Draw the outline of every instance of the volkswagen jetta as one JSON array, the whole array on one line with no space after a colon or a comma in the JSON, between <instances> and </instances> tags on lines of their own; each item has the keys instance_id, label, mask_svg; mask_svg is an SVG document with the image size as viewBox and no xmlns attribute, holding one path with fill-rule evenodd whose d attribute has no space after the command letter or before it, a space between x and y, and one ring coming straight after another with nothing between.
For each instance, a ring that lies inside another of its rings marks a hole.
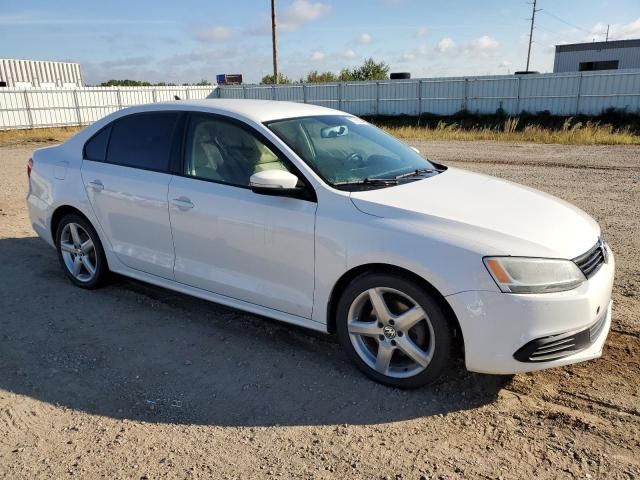
<instances>
[{"instance_id":1,"label":"volkswagen jetta","mask_svg":"<svg viewBox=\"0 0 640 480\"><path fill-rule=\"evenodd\" d=\"M143 105L118 111L94 123L62 144L37 150L28 164L30 186L27 201L34 230L56 249L64 272L77 287L97 288L111 271L166 288L311 329L334 333L356 365L374 380L400 387L418 387L436 379L460 351L469 371L508 374L564 365L600 357L610 326L614 258L595 221L576 207L543 193L502 180L438 164L356 116L318 106L281 102L212 99Z\"/></svg>"}]
</instances>

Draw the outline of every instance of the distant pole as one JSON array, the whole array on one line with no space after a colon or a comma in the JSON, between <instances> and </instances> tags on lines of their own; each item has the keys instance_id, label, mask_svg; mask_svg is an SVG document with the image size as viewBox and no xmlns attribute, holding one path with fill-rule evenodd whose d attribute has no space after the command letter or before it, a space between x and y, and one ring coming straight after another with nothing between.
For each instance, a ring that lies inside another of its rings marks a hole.
<instances>
[{"instance_id":1,"label":"distant pole","mask_svg":"<svg viewBox=\"0 0 640 480\"><path fill-rule=\"evenodd\" d=\"M609 32L610 26L608 23L607 27L606 36L606 40L604 41L608 41L609 36Z\"/></svg>"},{"instance_id":2,"label":"distant pole","mask_svg":"<svg viewBox=\"0 0 640 480\"><path fill-rule=\"evenodd\" d=\"M533 10L531 20L530 33L529 38L528 51L527 58L526 69L527 73L529 71L531 51L532 44L533 32L535 22L536 6L537 0L533 0Z\"/></svg>"},{"instance_id":3,"label":"distant pole","mask_svg":"<svg viewBox=\"0 0 640 480\"><path fill-rule=\"evenodd\" d=\"M273 67L274 83L278 84L279 82L278 70L277 55L277 43L276 20L276 6L275 4L276 0L271 0L271 12L272 34L273 62Z\"/></svg>"}]
</instances>

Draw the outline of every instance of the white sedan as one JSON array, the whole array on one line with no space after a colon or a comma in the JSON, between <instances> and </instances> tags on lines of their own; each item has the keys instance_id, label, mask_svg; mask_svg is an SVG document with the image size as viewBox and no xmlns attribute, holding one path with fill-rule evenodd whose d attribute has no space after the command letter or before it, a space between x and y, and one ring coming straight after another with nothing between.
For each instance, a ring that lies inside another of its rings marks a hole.
<instances>
[{"instance_id":1,"label":"white sedan","mask_svg":"<svg viewBox=\"0 0 640 480\"><path fill-rule=\"evenodd\" d=\"M463 355L467 370L506 375L564 365L600 357L610 327L614 258L595 221L576 207L543 193L502 180L434 163L404 144L357 117L335 110L297 103L216 99L200 101L181 101L133 107L110 114L60 145L37 150L28 164L30 187L27 201L33 229L56 249L65 274L79 288L96 288L110 271L225 305L319 331L335 333L349 356L363 372L377 381L399 387L418 387L436 379L457 355Z\"/></svg>"}]
</instances>

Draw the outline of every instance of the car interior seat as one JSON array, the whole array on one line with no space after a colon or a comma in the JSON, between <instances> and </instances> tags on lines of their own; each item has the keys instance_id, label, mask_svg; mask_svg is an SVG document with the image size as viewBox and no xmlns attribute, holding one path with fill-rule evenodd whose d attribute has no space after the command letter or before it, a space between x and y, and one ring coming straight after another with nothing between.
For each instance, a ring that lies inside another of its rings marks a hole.
<instances>
[{"instance_id":1,"label":"car interior seat","mask_svg":"<svg viewBox=\"0 0 640 480\"><path fill-rule=\"evenodd\" d=\"M196 127L193 134L193 139L190 151L188 153L187 163L190 175L213 180L224 180L218 170L224 163L224 158L214 140L212 134L214 127L213 122L201 122Z\"/></svg>"}]
</instances>

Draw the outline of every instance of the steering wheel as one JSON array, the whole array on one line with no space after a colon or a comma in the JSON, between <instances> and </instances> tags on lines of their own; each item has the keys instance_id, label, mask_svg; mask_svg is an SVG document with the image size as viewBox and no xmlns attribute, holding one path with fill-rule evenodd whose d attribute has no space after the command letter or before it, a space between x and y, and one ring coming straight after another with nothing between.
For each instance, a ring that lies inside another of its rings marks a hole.
<instances>
[{"instance_id":1,"label":"steering wheel","mask_svg":"<svg viewBox=\"0 0 640 480\"><path fill-rule=\"evenodd\" d=\"M346 160L346 163L349 164L352 162L356 162L359 168L366 165L366 163L364 159L363 156L356 152L354 152L349 155Z\"/></svg>"}]
</instances>

